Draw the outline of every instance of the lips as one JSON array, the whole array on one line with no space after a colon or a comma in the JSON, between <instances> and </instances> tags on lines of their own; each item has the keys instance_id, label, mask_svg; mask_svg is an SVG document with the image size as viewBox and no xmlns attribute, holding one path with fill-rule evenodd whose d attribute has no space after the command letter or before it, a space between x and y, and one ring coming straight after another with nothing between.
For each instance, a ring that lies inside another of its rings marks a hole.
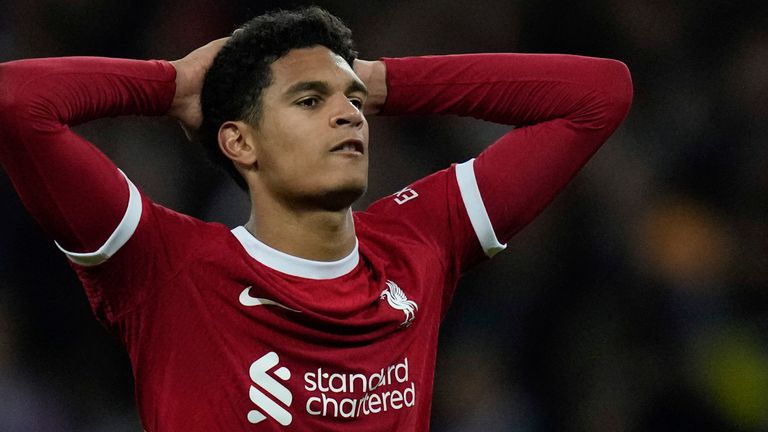
<instances>
[{"instance_id":1,"label":"lips","mask_svg":"<svg viewBox=\"0 0 768 432\"><path fill-rule=\"evenodd\" d=\"M349 139L343 141L335 146L329 151L333 152L354 153L364 154L364 146L362 141L357 139Z\"/></svg>"}]
</instances>

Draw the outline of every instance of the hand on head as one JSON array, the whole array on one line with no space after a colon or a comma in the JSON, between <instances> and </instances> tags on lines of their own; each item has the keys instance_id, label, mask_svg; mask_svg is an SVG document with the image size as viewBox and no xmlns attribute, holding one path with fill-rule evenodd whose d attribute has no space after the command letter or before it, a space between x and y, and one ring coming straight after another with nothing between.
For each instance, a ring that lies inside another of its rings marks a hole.
<instances>
[{"instance_id":1,"label":"hand on head","mask_svg":"<svg viewBox=\"0 0 768 432\"><path fill-rule=\"evenodd\" d=\"M210 68L215 57L230 37L224 37L213 41L193 51L181 59L169 62L176 68L176 91L172 105L168 115L179 120L188 138L192 139L192 134L199 128L202 122L202 112L200 102L200 96L206 71Z\"/></svg>"}]
</instances>

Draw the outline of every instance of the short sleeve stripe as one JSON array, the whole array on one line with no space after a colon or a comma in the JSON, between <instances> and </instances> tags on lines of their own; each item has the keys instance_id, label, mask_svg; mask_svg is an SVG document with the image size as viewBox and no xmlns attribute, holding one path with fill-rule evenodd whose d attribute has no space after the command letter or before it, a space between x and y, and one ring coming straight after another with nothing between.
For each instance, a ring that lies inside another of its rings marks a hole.
<instances>
[{"instance_id":1,"label":"short sleeve stripe","mask_svg":"<svg viewBox=\"0 0 768 432\"><path fill-rule=\"evenodd\" d=\"M82 266L95 266L103 263L116 253L133 235L139 223L142 212L142 206L140 192L121 170L120 172L126 180L129 190L129 196L127 208L124 216L114 231L102 246L97 251L86 253L78 253L67 251L56 241L56 246L73 262Z\"/></svg>"},{"instance_id":2,"label":"short sleeve stripe","mask_svg":"<svg viewBox=\"0 0 768 432\"><path fill-rule=\"evenodd\" d=\"M460 164L456 164L455 169L457 181L462 199L468 214L471 223L477 237L485 253L488 257L492 257L499 252L506 248L506 244L502 244L498 241L489 218L478 187L474 171L474 158L468 161Z\"/></svg>"}]
</instances>

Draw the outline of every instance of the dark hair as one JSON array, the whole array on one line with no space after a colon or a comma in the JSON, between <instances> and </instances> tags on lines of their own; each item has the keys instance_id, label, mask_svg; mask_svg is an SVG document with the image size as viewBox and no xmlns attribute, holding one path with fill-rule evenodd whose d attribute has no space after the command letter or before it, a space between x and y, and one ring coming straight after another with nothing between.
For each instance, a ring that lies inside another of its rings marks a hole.
<instances>
[{"instance_id":1,"label":"dark hair","mask_svg":"<svg viewBox=\"0 0 768 432\"><path fill-rule=\"evenodd\" d=\"M248 190L245 180L235 168L233 162L222 153L218 145L218 130L225 121L241 120L255 125L260 117L262 106L261 96L264 88L268 87L272 81L271 64L293 49L322 45L345 59L351 66L357 54L353 49L350 29L338 18L323 9L314 6L302 9L272 12L253 18L238 29L217 55L205 76L201 97L203 118L199 136L210 160L221 167L232 176L241 188Z\"/></svg>"}]
</instances>

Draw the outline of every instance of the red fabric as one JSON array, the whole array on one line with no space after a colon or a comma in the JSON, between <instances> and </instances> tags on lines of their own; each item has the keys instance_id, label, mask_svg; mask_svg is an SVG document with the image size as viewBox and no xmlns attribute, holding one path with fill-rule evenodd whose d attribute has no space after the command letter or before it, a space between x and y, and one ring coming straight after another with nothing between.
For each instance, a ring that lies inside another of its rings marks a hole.
<instances>
[{"instance_id":1,"label":"red fabric","mask_svg":"<svg viewBox=\"0 0 768 432\"><path fill-rule=\"evenodd\" d=\"M519 127L504 136L478 156L474 166L478 184L485 206L499 239L503 243L535 217L567 183L617 127L627 114L632 99L632 85L628 69L623 63L613 60L567 55L515 54L474 54L463 55L386 59L388 96L384 109L384 114L451 114L476 118Z\"/></svg>"},{"instance_id":2,"label":"red fabric","mask_svg":"<svg viewBox=\"0 0 768 432\"><path fill-rule=\"evenodd\" d=\"M144 61L81 57L24 60L0 64L0 165L8 174L23 203L44 229L65 248L74 252L90 252L98 249L115 229L125 212L128 199L128 186L112 162L94 146L71 131L69 127L99 118L129 114L162 115L169 109L175 90L175 70L170 63L159 61Z\"/></svg>"},{"instance_id":3,"label":"red fabric","mask_svg":"<svg viewBox=\"0 0 768 432\"><path fill-rule=\"evenodd\" d=\"M416 207L386 208L354 213L361 260L353 271L333 279L317 280L286 274L254 260L226 227L193 219L161 207L145 198L141 224L131 240L111 259L99 267L75 267L97 314L126 345L135 377L137 401L142 422L146 431L228 431L251 430L278 431L428 431L439 325L446 307L444 293L456 287L457 271L446 268L441 256L418 228ZM274 388L255 383L249 373L252 364L272 352L279 356L279 364L265 372L274 378L276 369L283 366L291 373L288 380L275 379L293 395L291 404L277 403L293 415L289 427L283 427L270 417L254 426L247 419L251 411L267 412L252 402L248 392L252 385L267 393ZM448 170L430 176L418 189L447 206L458 198L452 171ZM414 305L412 325L402 327L407 315L380 297L391 280ZM274 306L245 306L238 300L247 287L249 296L273 300L299 313ZM364 376L377 385L383 372L387 380L374 389L364 389L359 378L351 389L350 376ZM463 214L453 224L471 232ZM452 199L443 196L453 182ZM391 397L404 398L392 405Z\"/></svg>"},{"instance_id":4,"label":"red fabric","mask_svg":"<svg viewBox=\"0 0 768 432\"><path fill-rule=\"evenodd\" d=\"M316 280L288 275L254 260L227 228L175 213L142 196L142 215L138 228L121 250L101 266L76 268L97 316L126 343L136 381L136 396L146 431L259 430L335 431L428 430L438 330L461 272L484 256L468 220L452 167L411 184L411 191L385 197L354 217L361 257L356 269L336 279ZM619 62L571 56L506 54L387 59L389 97L384 111L391 114L458 114L525 126L510 132L480 155L474 164L479 188L497 235L503 242L530 220L559 191L625 117L632 93L627 69ZM71 133L66 125L108 115L164 113L174 93L174 72L169 63L77 58L22 61L0 65L0 160L33 216L69 249L88 251L98 248L121 220L128 199L126 184L112 163L89 143ZM291 403L276 403L292 415L290 426L282 427L269 415L255 426L248 421L268 412L251 399L250 388L258 388L274 396L282 385L292 395ZM381 297L393 281L412 306L412 324L404 328L408 314ZM245 289L249 296L270 299L300 313L274 306L249 306L238 301ZM272 354L279 356L278 364L251 374L253 365ZM334 399L339 408L329 402L327 415L318 415L324 397ZM352 377L373 378L374 388L363 389L361 379ZM387 397L389 410L381 409Z\"/></svg>"}]
</instances>

